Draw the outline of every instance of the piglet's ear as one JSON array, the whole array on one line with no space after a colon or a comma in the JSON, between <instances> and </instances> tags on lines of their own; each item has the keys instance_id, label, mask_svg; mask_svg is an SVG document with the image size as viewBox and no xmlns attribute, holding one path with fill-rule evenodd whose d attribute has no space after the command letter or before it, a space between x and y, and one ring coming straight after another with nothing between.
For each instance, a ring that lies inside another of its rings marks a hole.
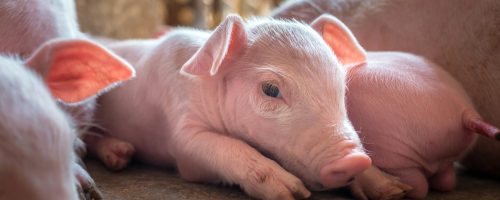
<instances>
[{"instance_id":1,"label":"piglet's ear","mask_svg":"<svg viewBox=\"0 0 500 200\"><path fill-rule=\"evenodd\" d=\"M66 103L79 103L97 95L99 93L116 85L120 82L132 78L135 74L133 68L125 61L119 58L101 46L88 40L74 39L65 39L63 40L57 39L46 42L27 59L26 64L40 74L54 97Z\"/></svg>"},{"instance_id":2,"label":"piglet's ear","mask_svg":"<svg viewBox=\"0 0 500 200\"><path fill-rule=\"evenodd\" d=\"M238 15L229 15L212 33L211 35L205 43L181 68L181 73L184 74L194 76L214 76L220 69L220 67L224 61L233 56L247 43L247 39L243 21Z\"/></svg>"},{"instance_id":3,"label":"piglet's ear","mask_svg":"<svg viewBox=\"0 0 500 200\"><path fill-rule=\"evenodd\" d=\"M361 46L348 28L341 21L334 17L325 13L316 19L311 23L311 27L321 34L324 40L328 44L342 64L347 65L361 63L366 61L366 52Z\"/></svg>"}]
</instances>

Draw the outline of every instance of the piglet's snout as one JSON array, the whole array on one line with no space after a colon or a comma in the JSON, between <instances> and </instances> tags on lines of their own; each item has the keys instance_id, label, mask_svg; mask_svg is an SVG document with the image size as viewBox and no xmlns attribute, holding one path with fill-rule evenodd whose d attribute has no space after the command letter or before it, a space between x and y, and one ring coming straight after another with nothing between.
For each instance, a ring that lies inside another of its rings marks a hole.
<instances>
[{"instance_id":1,"label":"piglet's snout","mask_svg":"<svg viewBox=\"0 0 500 200\"><path fill-rule=\"evenodd\" d=\"M320 181L324 188L327 189L342 187L348 184L353 180L355 176L367 169L371 166L371 160L368 155L355 149L356 145L346 145L347 147L342 152L346 152L344 156L339 159L333 161L325 164L324 166L320 168ZM343 141L347 143L350 143L350 141Z\"/></svg>"}]
</instances>

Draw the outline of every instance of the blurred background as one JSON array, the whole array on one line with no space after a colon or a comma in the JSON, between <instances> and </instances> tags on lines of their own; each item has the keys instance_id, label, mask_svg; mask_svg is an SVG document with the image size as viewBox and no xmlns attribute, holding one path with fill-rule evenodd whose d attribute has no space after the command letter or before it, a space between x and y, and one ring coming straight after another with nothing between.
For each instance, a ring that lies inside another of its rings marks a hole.
<instances>
[{"instance_id":1,"label":"blurred background","mask_svg":"<svg viewBox=\"0 0 500 200\"><path fill-rule=\"evenodd\" d=\"M76 0L78 18L81 30L94 35L119 39L142 38L150 38L155 36L159 32L169 26L188 26L203 29L211 29L218 25L221 20L229 13L237 13L245 18L251 16L260 16L268 14L272 9L280 4L284 0L104 0Z\"/></svg>"}]
</instances>

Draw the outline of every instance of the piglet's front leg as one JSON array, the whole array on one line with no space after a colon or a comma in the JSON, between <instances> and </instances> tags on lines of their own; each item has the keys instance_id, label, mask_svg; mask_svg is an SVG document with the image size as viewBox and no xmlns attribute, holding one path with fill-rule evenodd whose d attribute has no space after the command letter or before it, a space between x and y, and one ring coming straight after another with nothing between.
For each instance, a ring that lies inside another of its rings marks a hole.
<instances>
[{"instance_id":1,"label":"piglet's front leg","mask_svg":"<svg viewBox=\"0 0 500 200\"><path fill-rule=\"evenodd\" d=\"M190 181L201 182L216 182L221 181L232 184L239 184L242 189L252 197L263 199L278 199L282 200L293 199L303 199L309 197L310 193L299 179L282 168L275 162L263 156L256 150L243 141L216 133L207 131L202 132L182 133L175 142L177 166L182 178Z\"/></svg>"},{"instance_id":2,"label":"piglet's front leg","mask_svg":"<svg viewBox=\"0 0 500 200\"><path fill-rule=\"evenodd\" d=\"M103 199L103 196L92 178L84 168L84 164L78 157L78 162L72 163L72 166L73 172L76 177L76 187L78 192L79 198L79 200L99 200Z\"/></svg>"},{"instance_id":3,"label":"piglet's front leg","mask_svg":"<svg viewBox=\"0 0 500 200\"><path fill-rule=\"evenodd\" d=\"M362 173L356 176L354 181L350 187L352 193L357 199L361 199L365 200L370 199L382 200L395 199L402 199L408 192L412 190L412 187L403 183L399 181L399 178L389 175L383 172L375 166L372 166L366 170Z\"/></svg>"}]
</instances>

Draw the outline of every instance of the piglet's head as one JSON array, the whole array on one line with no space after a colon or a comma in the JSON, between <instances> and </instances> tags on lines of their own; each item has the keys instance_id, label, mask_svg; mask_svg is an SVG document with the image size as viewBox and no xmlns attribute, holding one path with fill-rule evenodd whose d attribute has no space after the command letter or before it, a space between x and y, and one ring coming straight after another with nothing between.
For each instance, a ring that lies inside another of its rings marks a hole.
<instances>
[{"instance_id":1,"label":"piglet's head","mask_svg":"<svg viewBox=\"0 0 500 200\"><path fill-rule=\"evenodd\" d=\"M91 41L79 39L55 39L45 43L33 53L31 57L27 59L26 64L40 74L45 82L47 87L54 97L64 109L70 113L80 127L89 123L93 114L95 107L95 100L97 95L117 85L121 82L129 79L133 77L135 73L132 67L126 62L116 56L101 46Z\"/></svg>"},{"instance_id":2,"label":"piglet's head","mask_svg":"<svg viewBox=\"0 0 500 200\"><path fill-rule=\"evenodd\" d=\"M356 175L370 166L372 160L363 152L359 139L347 117L345 102L345 65L363 62L365 58L365 53L347 28L339 21L331 16L321 16L310 25L289 21L267 20L257 20L246 23L238 16L229 16L212 34L207 41L188 62L183 65L181 73L198 78L206 88L207 94L202 94L201 98L212 99L216 96L216 101L206 101L205 108L216 108L209 116L219 116L221 123L213 119L208 120L212 128L222 131L246 141L268 156L278 161L282 166L302 179L312 189L319 190L344 186Z\"/></svg>"}]
</instances>

